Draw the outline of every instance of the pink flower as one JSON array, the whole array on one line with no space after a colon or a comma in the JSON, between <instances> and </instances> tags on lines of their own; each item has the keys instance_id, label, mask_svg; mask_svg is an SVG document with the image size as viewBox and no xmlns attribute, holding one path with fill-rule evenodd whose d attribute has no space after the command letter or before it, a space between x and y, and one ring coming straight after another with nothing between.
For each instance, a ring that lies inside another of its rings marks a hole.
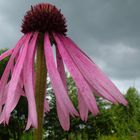
<instances>
[{"instance_id":1,"label":"pink flower","mask_svg":"<svg viewBox=\"0 0 140 140\"><path fill-rule=\"evenodd\" d=\"M88 112L90 112L95 116L99 111L96 103L95 96L100 96L115 104L119 103L127 106L127 102L121 93L116 87L100 69L85 53L80 50L77 46L70 38L66 36L66 30L65 18L55 6L48 4L40 4L31 8L27 13L23 21L22 28L23 35L15 47L7 51L0 56L0 61L6 57L10 56L10 58L3 74L0 80L0 122L6 123L8 124L11 112L13 111L17 104L21 96L26 96L28 103L28 119L26 129L29 129L31 125L37 129L37 118L35 96L35 73L34 66L35 60L37 39L38 39L40 33L44 33L44 53L46 60L46 66L55 95L56 99L56 106L59 120L64 130L69 130L70 122L70 116L77 116L80 114L82 120L86 121L88 117ZM66 84L66 78L64 64L65 64L71 75L76 84L78 91L78 102L79 114L74 107L68 95ZM49 107L48 103L44 98L45 111L49 111ZM55 47L56 51L56 64L53 54L52 47Z\"/></svg>"}]
</instances>

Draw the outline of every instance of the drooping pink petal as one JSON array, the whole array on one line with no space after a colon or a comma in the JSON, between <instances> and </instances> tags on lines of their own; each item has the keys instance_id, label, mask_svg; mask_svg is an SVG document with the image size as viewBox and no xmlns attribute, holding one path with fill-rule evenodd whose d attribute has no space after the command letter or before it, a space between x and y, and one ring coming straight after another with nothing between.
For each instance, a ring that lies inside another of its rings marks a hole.
<instances>
[{"instance_id":1,"label":"drooping pink petal","mask_svg":"<svg viewBox=\"0 0 140 140\"><path fill-rule=\"evenodd\" d=\"M91 89L93 90L93 94L94 94L99 97L101 97L113 103L114 104L118 104L118 102L116 98L115 98L110 94L103 88L102 89L102 85L100 88L100 84L99 86L96 82L97 86L92 85L92 83L94 82L90 83L87 81Z\"/></svg>"},{"instance_id":2,"label":"drooping pink petal","mask_svg":"<svg viewBox=\"0 0 140 140\"><path fill-rule=\"evenodd\" d=\"M16 90L14 102L11 104L11 110L13 111L16 106L17 105L21 95L25 93L24 92L20 87L19 85L18 85ZM3 123L1 122L5 123L5 121L8 125L9 122L10 114L8 114L9 116L8 115L6 120L5 113L5 106L4 108L1 115L0 116L0 123ZM5 88L3 99L3 101L2 105L4 105L7 97L8 87L9 89L9 83L8 83Z\"/></svg>"},{"instance_id":3,"label":"drooping pink petal","mask_svg":"<svg viewBox=\"0 0 140 140\"><path fill-rule=\"evenodd\" d=\"M0 61L12 54L12 53L14 50L14 48L10 49L6 51L2 54L0 56Z\"/></svg>"},{"instance_id":4,"label":"drooping pink petal","mask_svg":"<svg viewBox=\"0 0 140 140\"><path fill-rule=\"evenodd\" d=\"M9 84L8 82L5 86L3 94L3 97L1 105L3 106L5 103L7 97L8 87L9 89Z\"/></svg>"},{"instance_id":5,"label":"drooping pink petal","mask_svg":"<svg viewBox=\"0 0 140 140\"><path fill-rule=\"evenodd\" d=\"M13 72L10 82L8 91L7 98L5 105L5 112L6 120L8 120L8 117L12 110L11 105L15 99L15 93L19 80L22 68L23 68L23 64L25 59L28 47L28 44L31 37L31 34L27 34L26 37L25 46L23 48L22 55L18 56L21 57L18 59L20 60L16 62Z\"/></svg>"},{"instance_id":6,"label":"drooping pink petal","mask_svg":"<svg viewBox=\"0 0 140 140\"><path fill-rule=\"evenodd\" d=\"M29 130L30 126L31 128L32 123L31 119L28 117L28 118L25 130Z\"/></svg>"},{"instance_id":7,"label":"drooping pink petal","mask_svg":"<svg viewBox=\"0 0 140 140\"><path fill-rule=\"evenodd\" d=\"M33 79L33 85L34 87L33 87L35 91L35 84L36 78L36 74L34 68L34 61L31 62L33 62L32 67L32 72L33 76L32 81ZM46 99L45 97L44 102L44 113L51 111L50 110L49 104L47 100ZM33 58L35 58L36 50L35 48L33 55L34 54Z\"/></svg>"},{"instance_id":8,"label":"drooping pink petal","mask_svg":"<svg viewBox=\"0 0 140 140\"><path fill-rule=\"evenodd\" d=\"M13 48L6 51L0 55L0 61L7 57L13 53L14 49L16 49L16 47L15 48ZM21 39L19 40L19 42L18 42L19 44L24 41L25 38L25 36L21 37ZM20 41L22 41L20 42ZM20 43L19 42L20 42ZM17 46L17 45L16 46Z\"/></svg>"},{"instance_id":9,"label":"drooping pink petal","mask_svg":"<svg viewBox=\"0 0 140 140\"><path fill-rule=\"evenodd\" d=\"M23 77L25 92L28 102L28 120L26 128L26 130L28 129L31 124L34 128L37 128L37 116L36 107L34 90L33 75L33 69L32 71L34 64L34 56L36 55L34 55L36 47L36 42L38 34L39 33L35 33L32 38L29 45L28 44L29 49L28 47L26 58L24 63L23 72L24 77L23 75Z\"/></svg>"},{"instance_id":10,"label":"drooping pink petal","mask_svg":"<svg viewBox=\"0 0 140 140\"><path fill-rule=\"evenodd\" d=\"M2 103L2 105L4 105L6 101L8 91L9 87L9 83L7 84L6 85L4 91ZM19 94L21 96L25 96L25 94L23 90L20 85L20 83L19 83L16 90L16 95ZM15 107L13 107L12 111L14 108ZM13 106L14 106L15 105L11 105ZM14 104L16 103L12 103Z\"/></svg>"},{"instance_id":11,"label":"drooping pink petal","mask_svg":"<svg viewBox=\"0 0 140 140\"><path fill-rule=\"evenodd\" d=\"M74 108L66 92L66 90L64 86L61 78L56 67L55 62L53 56L52 48L49 40L48 34L45 34L44 51L45 52L46 64L50 78L52 84L52 88L53 87L56 98L56 103L57 107L58 117L62 127L63 127L64 130L68 130L69 128L69 113L74 115L78 115L76 110Z\"/></svg>"},{"instance_id":12,"label":"drooping pink petal","mask_svg":"<svg viewBox=\"0 0 140 140\"><path fill-rule=\"evenodd\" d=\"M19 91L21 90L18 91L17 89L16 92L14 100L11 104L11 110L12 112L18 103L21 95L21 93ZM10 114L5 114L5 120L8 125L9 122ZM4 109L5 109L5 108L4 107ZM6 117L6 115L7 115L7 116Z\"/></svg>"},{"instance_id":13,"label":"drooping pink petal","mask_svg":"<svg viewBox=\"0 0 140 140\"><path fill-rule=\"evenodd\" d=\"M62 58L57 47L56 48L56 54L57 64L57 68L62 80L65 87L67 90L66 79L66 78L64 66ZM82 120L86 121L88 117L88 109L80 93L78 91L78 104L80 112L80 117L81 115Z\"/></svg>"},{"instance_id":14,"label":"drooping pink petal","mask_svg":"<svg viewBox=\"0 0 140 140\"><path fill-rule=\"evenodd\" d=\"M120 92L115 86L107 77L99 68L94 62L93 62L83 53L78 48L69 38L65 38L65 40L63 36L63 39L62 39L64 43L66 48L70 51L71 56L81 71L81 72L85 78L98 93L103 97L115 103L116 103L117 100L118 102L124 104L122 105L127 105L127 102L123 96Z\"/></svg>"},{"instance_id":15,"label":"drooping pink petal","mask_svg":"<svg viewBox=\"0 0 140 140\"><path fill-rule=\"evenodd\" d=\"M62 58L57 47L56 48L56 53L57 67L58 71L61 77L63 83L66 89L67 89L66 79L65 70Z\"/></svg>"},{"instance_id":16,"label":"drooping pink petal","mask_svg":"<svg viewBox=\"0 0 140 140\"><path fill-rule=\"evenodd\" d=\"M54 36L55 40L57 43L57 45L60 53L68 69L76 84L81 94L82 95L85 102L88 108L93 114L94 115L95 115L99 112L98 108L96 104L96 101L94 95L93 95L91 90L89 86L85 80L80 72L72 59L69 54L64 47L59 38L55 33Z\"/></svg>"},{"instance_id":17,"label":"drooping pink petal","mask_svg":"<svg viewBox=\"0 0 140 140\"><path fill-rule=\"evenodd\" d=\"M23 74L23 69L22 69L19 81L18 86L19 88L23 89L24 87ZM23 96L25 96L25 93L20 94Z\"/></svg>"},{"instance_id":18,"label":"drooping pink petal","mask_svg":"<svg viewBox=\"0 0 140 140\"><path fill-rule=\"evenodd\" d=\"M18 42L12 53L12 54L8 62L3 74L0 80L0 113L1 111L1 106L2 108L1 104L3 99L3 95L6 83L8 82L8 78L10 73L10 70L13 68L14 62L15 57L19 51L19 50L23 43L26 37L26 35L22 37Z\"/></svg>"},{"instance_id":19,"label":"drooping pink petal","mask_svg":"<svg viewBox=\"0 0 140 140\"><path fill-rule=\"evenodd\" d=\"M2 122L5 126L5 111L4 108L0 116L0 125Z\"/></svg>"},{"instance_id":20,"label":"drooping pink petal","mask_svg":"<svg viewBox=\"0 0 140 140\"><path fill-rule=\"evenodd\" d=\"M88 115L88 108L84 100L82 95L78 89L78 105L81 118L83 121L87 121Z\"/></svg>"},{"instance_id":21,"label":"drooping pink petal","mask_svg":"<svg viewBox=\"0 0 140 140\"><path fill-rule=\"evenodd\" d=\"M70 127L70 116L68 110L67 112L67 108L61 106L65 106L65 104L60 104L60 100L58 99L56 99L56 107L59 120L61 125L64 130L68 131ZM57 96L56 98L58 98Z\"/></svg>"},{"instance_id":22,"label":"drooping pink petal","mask_svg":"<svg viewBox=\"0 0 140 140\"><path fill-rule=\"evenodd\" d=\"M70 54L73 60L83 75L87 81L90 86L91 90L92 88L94 92L99 96L104 97L104 98L109 100L110 101L114 103L117 103L116 99L111 96L111 95L107 93L107 91L100 87L100 86L96 80L97 79L93 79L92 75L94 74L90 73L90 69L88 72L87 64L86 63L82 64L81 63L82 59L81 61L82 58L79 56L80 57L76 57L77 53L73 52L72 48L70 47L65 46L67 45L67 42L61 37L62 40L64 44L64 46ZM85 72L86 70L86 74Z\"/></svg>"}]
</instances>

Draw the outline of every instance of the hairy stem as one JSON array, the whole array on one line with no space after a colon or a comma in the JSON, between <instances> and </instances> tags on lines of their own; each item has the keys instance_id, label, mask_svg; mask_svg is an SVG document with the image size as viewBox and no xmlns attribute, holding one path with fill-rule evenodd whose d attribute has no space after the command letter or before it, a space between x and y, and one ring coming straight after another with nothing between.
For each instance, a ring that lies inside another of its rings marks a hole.
<instances>
[{"instance_id":1,"label":"hairy stem","mask_svg":"<svg viewBox=\"0 0 140 140\"><path fill-rule=\"evenodd\" d=\"M37 51L36 68L36 83L35 88L36 104L37 109L38 123L38 127L39 128L35 129L34 134L34 140L42 140L43 132L43 122L44 106L44 101L46 90L46 83L47 71L45 62L44 49L44 35L40 34L38 40L37 47Z\"/></svg>"}]
</instances>

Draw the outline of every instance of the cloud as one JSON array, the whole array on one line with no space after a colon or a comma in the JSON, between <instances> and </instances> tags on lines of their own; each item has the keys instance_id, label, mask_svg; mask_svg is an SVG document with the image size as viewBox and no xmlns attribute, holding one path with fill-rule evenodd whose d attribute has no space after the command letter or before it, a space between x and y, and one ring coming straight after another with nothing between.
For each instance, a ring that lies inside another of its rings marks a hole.
<instances>
[{"instance_id":1,"label":"cloud","mask_svg":"<svg viewBox=\"0 0 140 140\"><path fill-rule=\"evenodd\" d=\"M139 15L140 11L139 4L140 6L140 1L136 0L105 0L107 1L99 0L69 0L71 1L59 0L42 0L42 2L49 2L55 5L62 10L67 20L68 28L69 30L68 35L94 60L105 72L110 77L115 81L122 83L122 81L132 81L136 80L140 82L140 46L140 30L139 26L140 24L140 20ZM17 0L12 0L12 2L1 0L0 3L0 29L1 33L0 44L0 48L5 47L12 47L17 41L21 37L20 28L21 22L23 17L25 13L30 7L30 5L38 4L41 0L25 0L21 1ZM123 88L130 86L132 82L127 82L123 84Z\"/></svg>"}]
</instances>

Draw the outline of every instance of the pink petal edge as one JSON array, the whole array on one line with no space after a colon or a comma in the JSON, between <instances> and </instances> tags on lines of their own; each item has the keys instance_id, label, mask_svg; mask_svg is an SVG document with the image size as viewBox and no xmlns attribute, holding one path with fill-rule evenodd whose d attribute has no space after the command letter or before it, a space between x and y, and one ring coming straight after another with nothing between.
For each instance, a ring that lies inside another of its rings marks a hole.
<instances>
[{"instance_id":1,"label":"pink petal edge","mask_svg":"<svg viewBox=\"0 0 140 140\"><path fill-rule=\"evenodd\" d=\"M56 98L57 111L59 120L61 125L64 130L69 130L69 124L70 126L69 117L69 113L71 113L77 115L77 111L74 108L66 92L66 90L64 86L60 76L56 67L55 62L53 56L52 48L49 40L48 34L46 32L45 36L44 49L46 61L46 64L51 81L53 89L54 89L54 91Z\"/></svg>"},{"instance_id":2,"label":"pink petal edge","mask_svg":"<svg viewBox=\"0 0 140 140\"><path fill-rule=\"evenodd\" d=\"M96 102L95 98L87 83L81 74L77 67L74 63L74 62L67 51L64 47L59 38L57 35L57 34L54 33L54 36L55 40L57 43L59 51L68 69L76 84L79 90L82 95L85 102L88 108L93 114L94 115L95 115L99 112Z\"/></svg>"}]
</instances>

